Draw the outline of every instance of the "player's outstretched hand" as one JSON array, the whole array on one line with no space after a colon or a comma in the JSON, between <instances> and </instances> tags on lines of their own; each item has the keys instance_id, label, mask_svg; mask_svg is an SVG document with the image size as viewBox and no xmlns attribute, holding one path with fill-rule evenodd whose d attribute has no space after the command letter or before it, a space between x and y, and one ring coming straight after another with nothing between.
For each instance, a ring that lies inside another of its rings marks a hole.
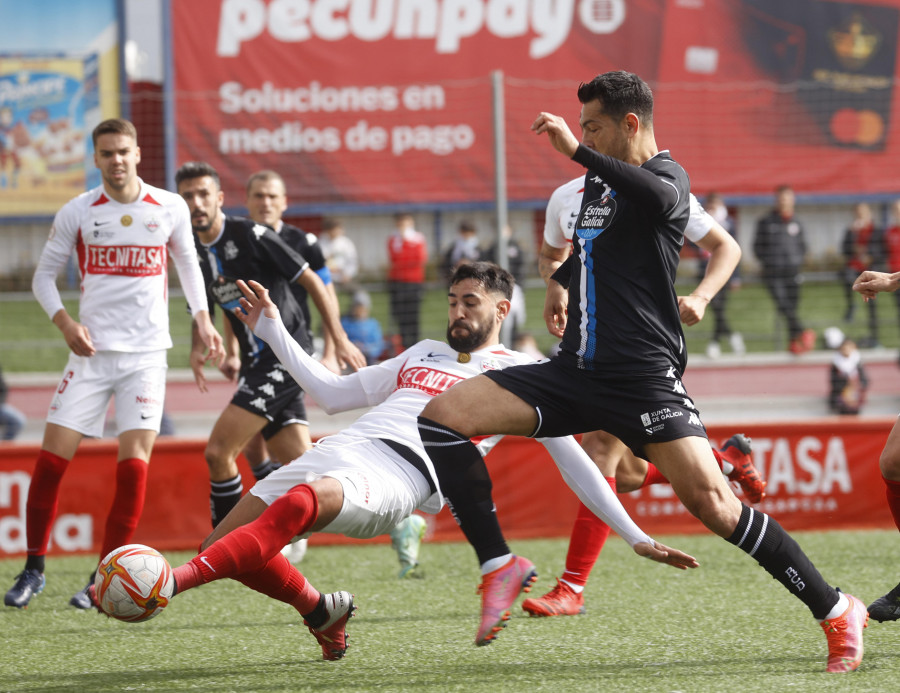
<instances>
[{"instance_id":1,"label":"player's outstretched hand","mask_svg":"<svg viewBox=\"0 0 900 693\"><path fill-rule=\"evenodd\" d=\"M864 296L866 300L873 299L880 292L887 292L896 291L900 285L897 276L890 273L867 270L860 274L852 286L853 290Z\"/></svg>"},{"instance_id":2,"label":"player's outstretched hand","mask_svg":"<svg viewBox=\"0 0 900 693\"><path fill-rule=\"evenodd\" d=\"M687 554L654 541L652 545L646 542L639 542L633 546L633 550L640 556L648 558L657 562L664 563L676 568L683 570L690 568L695 568L700 565L695 558Z\"/></svg>"},{"instance_id":3,"label":"player's outstretched hand","mask_svg":"<svg viewBox=\"0 0 900 693\"><path fill-rule=\"evenodd\" d=\"M546 133L555 149L570 158L574 155L579 145L579 141L571 131L563 118L547 112L541 112L532 124L531 129L537 134Z\"/></svg>"},{"instance_id":4,"label":"player's outstretched hand","mask_svg":"<svg viewBox=\"0 0 900 693\"><path fill-rule=\"evenodd\" d=\"M233 314L253 331L261 314L272 319L279 320L280 314L277 307L270 297L269 292L262 284L253 280L246 282L237 279L237 285L244 295L240 300L240 308L235 309Z\"/></svg>"},{"instance_id":5,"label":"player's outstretched hand","mask_svg":"<svg viewBox=\"0 0 900 693\"><path fill-rule=\"evenodd\" d=\"M366 366L366 359L359 348L348 339L345 334L343 339L336 342L335 348L336 354L336 359L342 368L348 368L353 371L357 371L361 368Z\"/></svg>"}]
</instances>

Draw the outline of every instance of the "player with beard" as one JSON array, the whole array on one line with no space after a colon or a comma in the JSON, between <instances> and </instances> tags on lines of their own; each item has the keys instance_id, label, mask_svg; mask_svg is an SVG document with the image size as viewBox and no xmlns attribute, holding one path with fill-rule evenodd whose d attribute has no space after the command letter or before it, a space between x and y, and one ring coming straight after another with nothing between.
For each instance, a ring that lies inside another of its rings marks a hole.
<instances>
[{"instance_id":1,"label":"player with beard","mask_svg":"<svg viewBox=\"0 0 900 693\"><path fill-rule=\"evenodd\" d=\"M305 353L282 323L267 290L256 282L238 283L244 293L242 321L267 343L292 375L329 413L368 406L373 407L346 430L319 440L311 450L257 483L205 541L199 556L174 570L178 594L201 584L228 577L295 607L321 645L324 659L339 659L347 648L346 624L354 609L353 596L344 591L321 595L278 551L293 537L314 532L338 533L357 538L371 538L386 532L416 509L435 514L444 505L436 477L419 437L415 417L432 397L459 382L488 369L532 361L529 356L508 350L499 341L500 326L509 313L513 279L509 273L493 264L480 262L459 267L449 289L448 343L424 339L396 357L348 375L336 375ZM655 542L635 525L590 460L572 438L543 440L569 486L641 555L682 569L698 565L692 557ZM486 452L496 443L497 437L480 441L479 450Z\"/></svg>"}]
</instances>

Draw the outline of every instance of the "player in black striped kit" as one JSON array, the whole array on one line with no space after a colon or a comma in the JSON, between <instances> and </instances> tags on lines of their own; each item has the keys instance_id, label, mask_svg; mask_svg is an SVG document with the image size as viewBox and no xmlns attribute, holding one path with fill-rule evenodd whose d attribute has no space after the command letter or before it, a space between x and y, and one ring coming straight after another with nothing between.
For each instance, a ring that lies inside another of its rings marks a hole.
<instances>
[{"instance_id":1,"label":"player in black striped kit","mask_svg":"<svg viewBox=\"0 0 900 693\"><path fill-rule=\"evenodd\" d=\"M747 552L809 608L825 630L829 646L828 672L846 672L859 667L863 653L862 631L869 618L862 602L829 586L793 539L770 516L742 504L729 489L714 460L699 414L681 383L686 357L674 280L689 210L687 173L665 152L658 151L653 130L651 89L637 76L627 72L608 72L580 86L582 145L559 116L542 112L531 127L538 134L546 134L556 149L587 168L582 207L576 223L573 255L558 269L548 287L544 315L551 332L563 338L560 355L543 363L513 367L469 379L432 400L419 417L419 431L450 507L481 562L483 623L475 643L488 644L501 629L530 569L531 562L510 553L496 518L488 471L469 438L502 433L532 436L555 436L603 429L624 441L638 456L653 459L685 506L711 530ZM494 624L483 622L500 612Z\"/></svg>"},{"instance_id":2,"label":"player in black striped kit","mask_svg":"<svg viewBox=\"0 0 900 693\"><path fill-rule=\"evenodd\" d=\"M242 295L236 283L238 279L267 282L273 297L283 309L285 324L294 339L311 353L312 347L307 323L291 289L291 284L299 282L308 292L322 316L325 327L333 333L337 358L357 368L365 364L365 358L349 340L340 325L338 311L331 301L324 285L305 259L298 254L271 228L243 218L225 216L221 209L223 197L217 172L203 162L188 162L175 173L178 192L188 203L198 257L211 304L218 304L223 310L239 347L241 363L236 393L213 427L205 453L210 472L211 487L210 500L213 527L221 520L240 499L243 488L236 461L237 456L251 438L260 431L275 459L290 460L302 453L308 439L306 413L302 389L287 373L267 345L252 334L232 313ZM191 361L196 375L202 378L202 361L192 355Z\"/></svg>"}]
</instances>

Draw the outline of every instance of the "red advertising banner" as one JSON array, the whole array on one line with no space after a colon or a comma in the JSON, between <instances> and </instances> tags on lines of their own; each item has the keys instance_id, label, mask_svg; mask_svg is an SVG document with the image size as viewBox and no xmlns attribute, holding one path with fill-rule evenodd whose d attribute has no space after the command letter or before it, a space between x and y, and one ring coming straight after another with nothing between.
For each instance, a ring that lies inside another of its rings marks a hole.
<instances>
[{"instance_id":1,"label":"red advertising banner","mask_svg":"<svg viewBox=\"0 0 900 693\"><path fill-rule=\"evenodd\" d=\"M227 206L243 203L246 178L255 170L272 168L285 175L291 204L395 204L487 201L493 196L492 71L502 71L510 200L545 200L553 188L581 171L530 132L530 124L541 110L563 114L578 133L577 84L607 70L626 69L638 73L654 87L657 100L655 127L659 144L686 165L698 193L714 188L729 194L766 193L785 180L802 192L895 193L900 183L892 163L900 152L895 134L898 8L896 0L841 2L824 0L327 0L172 0L176 161L206 160L222 174Z\"/></svg>"},{"instance_id":2,"label":"red advertising banner","mask_svg":"<svg viewBox=\"0 0 900 693\"><path fill-rule=\"evenodd\" d=\"M790 530L894 528L884 497L884 487L878 469L878 457L894 420L833 421L751 425L742 429L752 437L754 462L768 481L768 496L759 506ZM487 457L494 484L494 495L501 523L508 538L568 537L577 509L577 498L565 485L544 448L532 440L507 438ZM147 502L135 540L163 550L191 550L209 533L208 478L203 456L204 440L161 439L156 445L149 478ZM114 441L85 442L63 479L58 518L51 535L51 554L98 552L106 515L112 499L116 450ZM37 446L10 443L0 447L0 556L25 552L25 503ZM707 531L681 505L668 486L656 485L619 498L639 525L653 536ZM438 516L429 516L432 541L459 541L463 537L446 508ZM312 544L344 543L344 537L320 534L312 538ZM710 427L713 443L723 441L735 431ZM244 465L244 479L253 478Z\"/></svg>"}]
</instances>

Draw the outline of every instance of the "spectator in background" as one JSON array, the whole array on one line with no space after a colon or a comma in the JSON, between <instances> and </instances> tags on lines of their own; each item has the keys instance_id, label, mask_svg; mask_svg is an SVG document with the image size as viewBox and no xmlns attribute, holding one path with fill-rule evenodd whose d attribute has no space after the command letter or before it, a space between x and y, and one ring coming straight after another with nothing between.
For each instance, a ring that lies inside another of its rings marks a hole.
<instances>
[{"instance_id":1,"label":"spectator in background","mask_svg":"<svg viewBox=\"0 0 900 693\"><path fill-rule=\"evenodd\" d=\"M858 415L865 401L868 386L868 380L861 359L861 354L854 341L842 335L832 360L830 375L829 408L834 413L844 415Z\"/></svg>"},{"instance_id":2,"label":"spectator in background","mask_svg":"<svg viewBox=\"0 0 900 693\"><path fill-rule=\"evenodd\" d=\"M2 369L0 369L0 429L2 429L2 434L0 434L0 440L7 441L15 439L19 434L24 426L26 419L25 415L15 407L7 402L8 394L8 387L2 373Z\"/></svg>"},{"instance_id":3,"label":"spectator in background","mask_svg":"<svg viewBox=\"0 0 900 693\"><path fill-rule=\"evenodd\" d=\"M523 288L525 279L524 272L525 253L514 237L512 226L506 225L503 229L503 234L505 238L507 262L506 269L514 276L515 280L511 302L510 314L507 320L511 326L512 339L516 341L526 321L526 302ZM500 265L499 243L496 239L485 254L484 260Z\"/></svg>"},{"instance_id":4,"label":"spectator in background","mask_svg":"<svg viewBox=\"0 0 900 693\"><path fill-rule=\"evenodd\" d=\"M341 323L350 340L360 349L366 358L367 365L372 365L378 362L380 356L384 353L386 345L384 340L380 323L370 315L371 307L371 298L367 292L360 289L354 293L349 314L342 317Z\"/></svg>"},{"instance_id":5,"label":"spectator in background","mask_svg":"<svg viewBox=\"0 0 900 693\"><path fill-rule=\"evenodd\" d=\"M728 338L732 351L736 354L745 354L746 348L741 333L733 330L727 320L726 312L729 292L740 287L740 271L738 266L723 289L714 294L709 303L714 315L714 329L712 337L707 347L707 355L711 358L718 358L721 354L720 340L724 337ZM715 192L710 192L705 201L705 208L712 218L722 226L732 238L736 237L735 225L721 196ZM698 268L698 280L702 280L705 275L710 256L710 252L700 248L700 262Z\"/></svg>"},{"instance_id":6,"label":"spectator in background","mask_svg":"<svg viewBox=\"0 0 900 693\"><path fill-rule=\"evenodd\" d=\"M413 214L403 212L395 215L396 230L388 237L388 256L389 260L388 283L391 316L398 330L403 348L407 348L419 341L420 323L420 311L424 286L426 264L428 260L428 251L425 237L415 229Z\"/></svg>"},{"instance_id":7,"label":"spectator in background","mask_svg":"<svg viewBox=\"0 0 900 693\"><path fill-rule=\"evenodd\" d=\"M795 215L795 193L788 185L781 185L776 190L776 200L774 209L758 221L754 243L754 252L762 267L762 278L775 304L777 310L787 322L790 352L800 354L814 348L816 336L812 329L804 329L798 315L803 263L807 248L804 227Z\"/></svg>"},{"instance_id":8,"label":"spectator in background","mask_svg":"<svg viewBox=\"0 0 900 693\"><path fill-rule=\"evenodd\" d=\"M445 250L441 265L442 274L448 281L459 265L465 262L475 262L481 259L482 252L479 246L479 241L476 228L472 222L464 220L459 224L457 236L450 246Z\"/></svg>"},{"instance_id":9,"label":"spectator in background","mask_svg":"<svg viewBox=\"0 0 900 693\"><path fill-rule=\"evenodd\" d=\"M326 217L322 221L321 227L322 233L319 238L319 244L325 257L326 263L330 271L332 280L340 289L348 292L355 290L354 282L359 269L358 253L354 242L346 236L341 220Z\"/></svg>"},{"instance_id":10,"label":"spectator in background","mask_svg":"<svg viewBox=\"0 0 900 693\"><path fill-rule=\"evenodd\" d=\"M855 280L865 269L881 270L884 266L884 236L881 230L875 225L870 206L864 202L855 205L853 221L846 231L841 246L844 263L842 282L845 288L846 304L844 322L853 322L857 303L852 287ZM869 336L860 341L859 347L867 348L876 347L878 343L878 328L876 303L870 300L867 304Z\"/></svg>"}]
</instances>

